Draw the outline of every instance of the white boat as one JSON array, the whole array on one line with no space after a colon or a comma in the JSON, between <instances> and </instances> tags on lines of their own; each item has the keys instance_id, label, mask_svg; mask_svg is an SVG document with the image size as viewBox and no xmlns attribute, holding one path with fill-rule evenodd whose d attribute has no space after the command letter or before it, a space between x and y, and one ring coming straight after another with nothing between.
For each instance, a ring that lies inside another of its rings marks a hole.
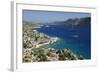
<instances>
[{"instance_id":1,"label":"white boat","mask_svg":"<svg viewBox=\"0 0 100 73\"><path fill-rule=\"evenodd\" d=\"M73 35L74 38L78 38L80 36L78 35Z\"/></svg>"},{"instance_id":2,"label":"white boat","mask_svg":"<svg viewBox=\"0 0 100 73\"><path fill-rule=\"evenodd\" d=\"M46 27L51 27L48 25L46 25Z\"/></svg>"}]
</instances>

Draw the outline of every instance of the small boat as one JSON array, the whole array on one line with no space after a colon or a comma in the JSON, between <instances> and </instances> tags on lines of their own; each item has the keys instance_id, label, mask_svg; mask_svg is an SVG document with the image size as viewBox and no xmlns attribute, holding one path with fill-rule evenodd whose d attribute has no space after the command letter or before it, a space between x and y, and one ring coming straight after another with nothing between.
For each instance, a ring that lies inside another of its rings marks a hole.
<instances>
[{"instance_id":1,"label":"small boat","mask_svg":"<svg viewBox=\"0 0 100 73\"><path fill-rule=\"evenodd\" d=\"M49 27L49 25L46 25L46 27Z\"/></svg>"},{"instance_id":2,"label":"small boat","mask_svg":"<svg viewBox=\"0 0 100 73\"><path fill-rule=\"evenodd\" d=\"M74 38L78 38L80 36L78 35L73 35Z\"/></svg>"}]
</instances>

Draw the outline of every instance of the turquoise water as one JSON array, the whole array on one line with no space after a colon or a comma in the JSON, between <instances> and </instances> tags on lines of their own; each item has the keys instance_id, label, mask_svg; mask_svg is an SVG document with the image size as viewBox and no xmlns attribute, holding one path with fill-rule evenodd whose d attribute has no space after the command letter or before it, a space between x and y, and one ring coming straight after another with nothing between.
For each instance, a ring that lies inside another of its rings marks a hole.
<instances>
[{"instance_id":1,"label":"turquoise water","mask_svg":"<svg viewBox=\"0 0 100 73\"><path fill-rule=\"evenodd\" d=\"M42 47L48 48L63 49L68 48L76 54L79 55L84 55L82 56L86 59L90 59L91 57L91 39L90 41L91 37L90 31L91 33L90 28L91 27L79 27L77 26L78 27L75 26L73 31L71 26L59 25L48 25L48 27L45 26L45 25L42 27L37 29L38 31L48 35L52 37L57 37L61 39L56 42L52 44L49 44Z\"/></svg>"},{"instance_id":2,"label":"turquoise water","mask_svg":"<svg viewBox=\"0 0 100 73\"><path fill-rule=\"evenodd\" d=\"M49 48L62 49L69 49L73 52L78 55L82 55L87 59L89 59L90 55L89 57L88 53L85 53L83 52L87 49L80 47L83 45L79 44L70 44L61 39L56 42L55 43L42 46L44 48Z\"/></svg>"}]
</instances>

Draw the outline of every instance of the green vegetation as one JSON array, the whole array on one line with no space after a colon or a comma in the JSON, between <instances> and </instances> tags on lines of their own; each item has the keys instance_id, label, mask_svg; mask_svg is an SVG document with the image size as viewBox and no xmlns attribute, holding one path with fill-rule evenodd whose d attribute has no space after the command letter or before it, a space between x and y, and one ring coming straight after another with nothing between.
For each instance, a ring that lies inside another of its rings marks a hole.
<instances>
[{"instance_id":1,"label":"green vegetation","mask_svg":"<svg viewBox=\"0 0 100 73\"><path fill-rule=\"evenodd\" d=\"M54 38L53 36L53 38L42 33L40 33L33 28L34 27L37 25L34 26L34 24L24 24L23 27L23 32L24 30L23 35L23 62L25 63L30 62L34 62L49 61L55 61L59 60L57 61L62 60L80 60L84 59L82 55L80 55L78 56L71 51L67 48L63 49L57 48L59 49L49 48L45 48L41 47L41 45L44 46L42 45L54 43L57 39L58 38Z\"/></svg>"}]
</instances>

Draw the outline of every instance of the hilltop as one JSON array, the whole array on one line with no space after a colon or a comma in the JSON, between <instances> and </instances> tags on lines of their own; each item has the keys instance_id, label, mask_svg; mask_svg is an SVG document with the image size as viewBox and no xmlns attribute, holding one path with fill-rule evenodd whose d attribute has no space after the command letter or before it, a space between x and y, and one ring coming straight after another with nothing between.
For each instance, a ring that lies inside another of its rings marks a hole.
<instances>
[{"instance_id":1,"label":"hilltop","mask_svg":"<svg viewBox=\"0 0 100 73\"><path fill-rule=\"evenodd\" d=\"M71 25L84 26L89 26L91 23L91 18L89 17L86 17L82 18L71 18L64 21L57 21L53 23L58 24L60 25L61 24L67 25Z\"/></svg>"}]
</instances>

